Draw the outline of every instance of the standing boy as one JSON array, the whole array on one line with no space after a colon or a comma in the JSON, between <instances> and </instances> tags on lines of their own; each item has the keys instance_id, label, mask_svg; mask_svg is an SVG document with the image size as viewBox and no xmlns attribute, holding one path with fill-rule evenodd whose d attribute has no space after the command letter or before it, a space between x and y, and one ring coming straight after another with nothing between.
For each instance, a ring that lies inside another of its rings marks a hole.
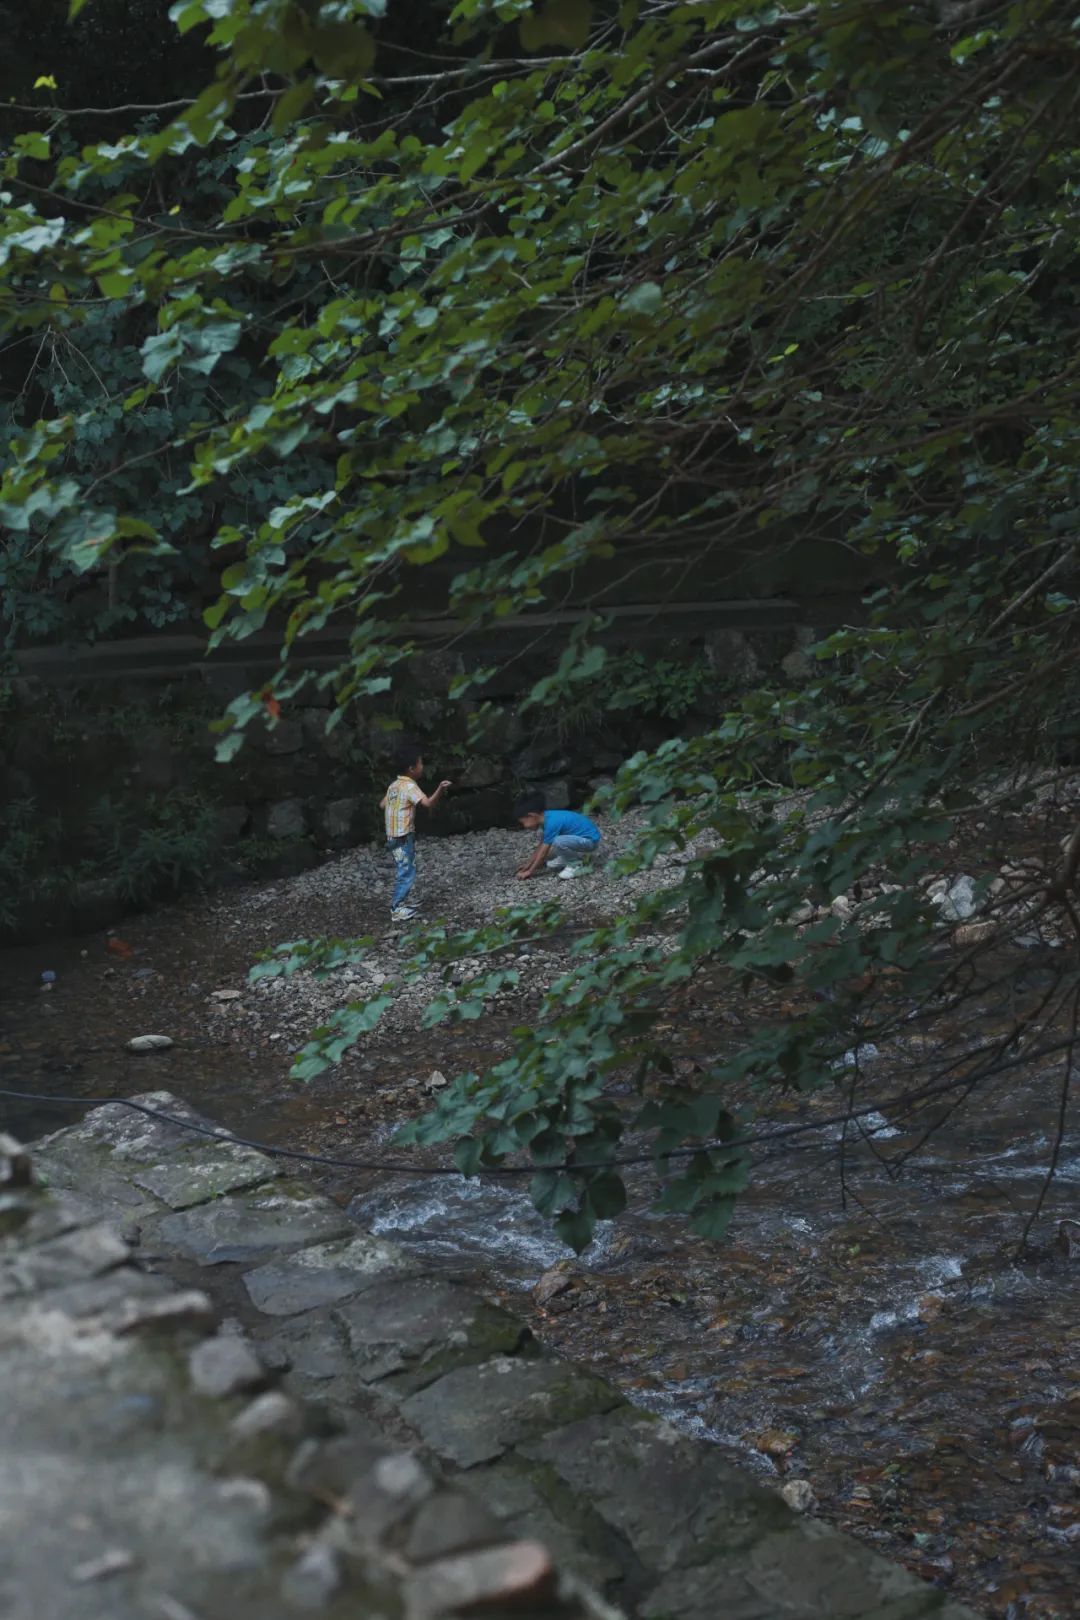
<instances>
[{"instance_id":1,"label":"standing boy","mask_svg":"<svg viewBox=\"0 0 1080 1620\"><path fill-rule=\"evenodd\" d=\"M516 872L517 879L530 879L545 865L549 868L560 868L559 877L565 881L586 875L587 863L599 853L601 842L601 831L590 819L578 813L566 810L545 810L544 794L536 792L522 796L515 805L515 817L526 830L541 830L540 842L532 858Z\"/></svg>"},{"instance_id":2,"label":"standing boy","mask_svg":"<svg viewBox=\"0 0 1080 1620\"><path fill-rule=\"evenodd\" d=\"M421 749L416 742L410 740L401 742L395 751L395 762L400 773L389 786L380 806L384 810L387 845L395 864L395 880L391 903L391 916L394 921L406 921L416 915L416 909L404 903L415 882L416 874L415 845L415 808L418 803L432 810L452 784L445 779L431 796L426 795L418 784L424 768Z\"/></svg>"}]
</instances>

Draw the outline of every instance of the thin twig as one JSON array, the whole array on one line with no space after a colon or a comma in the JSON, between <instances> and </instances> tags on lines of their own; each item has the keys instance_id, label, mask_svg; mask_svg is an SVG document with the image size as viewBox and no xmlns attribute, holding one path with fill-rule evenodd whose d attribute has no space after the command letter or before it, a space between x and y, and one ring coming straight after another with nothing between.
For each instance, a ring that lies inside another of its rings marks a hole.
<instances>
[{"instance_id":1,"label":"thin twig","mask_svg":"<svg viewBox=\"0 0 1080 1620\"><path fill-rule=\"evenodd\" d=\"M1080 987L1078 987L1073 1004L1073 1034L1066 1050L1059 1100L1056 1134L1049 1165L1035 1205L1025 1225L1017 1253L1018 1258L1027 1253L1030 1233L1041 1213L1047 1196L1056 1174L1062 1146L1066 1134L1072 1075L1074 1049L1080 1038Z\"/></svg>"}]
</instances>

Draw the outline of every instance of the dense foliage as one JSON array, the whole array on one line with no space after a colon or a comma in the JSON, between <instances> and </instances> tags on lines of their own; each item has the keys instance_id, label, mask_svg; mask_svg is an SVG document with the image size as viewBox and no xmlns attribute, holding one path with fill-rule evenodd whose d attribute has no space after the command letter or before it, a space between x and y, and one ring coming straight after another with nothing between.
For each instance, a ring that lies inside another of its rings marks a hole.
<instances>
[{"instance_id":1,"label":"dense foliage","mask_svg":"<svg viewBox=\"0 0 1080 1620\"><path fill-rule=\"evenodd\" d=\"M9 411L14 439L0 497L12 558L47 557L94 577L120 559L147 592L217 558L223 594L206 616L215 638L280 624L284 659L272 689L237 699L223 723L222 758L235 751L252 716L288 703L311 677L289 657L298 640L331 622L349 626L351 657L327 676L340 711L388 689L411 649L402 625L419 603L477 623L554 600L595 609L639 588L705 595L752 559L774 581L813 543L876 580L869 621L818 646L819 675L800 691L756 691L711 730L626 762L611 808L648 807L627 871L707 834L679 881L590 933L505 1062L450 1085L416 1139L454 1139L468 1171L527 1149L539 1167L534 1196L576 1247L625 1197L614 1158L628 1128L651 1133L666 1206L719 1233L748 1171L736 1108L761 1088L830 1084L854 1029L881 1042L911 1013L946 1005L967 980L926 948L937 921L918 884L989 797L1008 809L1029 802L1035 771L1072 768L1078 715L1076 291L1080 37L1073 8L1047 0L934 7L883 0L828 0L790 11L764 0L457 1L418 30L409 9L377 0L177 0L171 20L217 55L216 76L191 104L96 141L59 110L26 115L5 156L0 333L40 358ZM675 1086L657 1019L690 977L716 972L819 996L807 1017L758 1026L687 1093ZM556 908L525 906L469 939L419 930L413 970L487 952L491 973L433 1003L429 1019L471 1018L507 974L506 947L559 926ZM1066 960L1049 996L1018 1008L1008 1037L942 1061L915 1089L922 1098L975 1092L1060 1015L1077 983ZM534 701L557 705L604 681L605 656L585 627ZM1076 839L1023 899L1032 914L1061 907L1075 934ZM385 1002L346 1008L300 1063L308 1074L370 1030ZM272 971L315 961L331 971L365 946L288 947ZM633 1071L647 1099L629 1115L606 1095L610 1076ZM879 994L883 973L904 975L905 1006ZM482 701L482 670L456 685L461 701Z\"/></svg>"}]
</instances>

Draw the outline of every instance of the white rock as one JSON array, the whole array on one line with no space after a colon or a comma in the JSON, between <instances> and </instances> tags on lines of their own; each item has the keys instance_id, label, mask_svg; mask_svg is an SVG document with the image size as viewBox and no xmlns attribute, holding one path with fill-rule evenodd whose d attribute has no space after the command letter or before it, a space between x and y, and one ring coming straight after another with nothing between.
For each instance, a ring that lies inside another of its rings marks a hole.
<instances>
[{"instance_id":1,"label":"white rock","mask_svg":"<svg viewBox=\"0 0 1080 1620\"><path fill-rule=\"evenodd\" d=\"M931 890L931 895L944 920L965 922L974 915L977 908L975 898L975 880L968 876L960 876L945 889L937 893Z\"/></svg>"},{"instance_id":2,"label":"white rock","mask_svg":"<svg viewBox=\"0 0 1080 1620\"><path fill-rule=\"evenodd\" d=\"M220 1335L203 1341L192 1350L189 1357L189 1372L193 1386L201 1394L214 1398L220 1398L254 1388L265 1379L265 1371L253 1352L244 1340L231 1335Z\"/></svg>"},{"instance_id":3,"label":"white rock","mask_svg":"<svg viewBox=\"0 0 1080 1620\"><path fill-rule=\"evenodd\" d=\"M213 998L219 1001L231 1001L240 999L241 995L240 991L233 989L222 989L212 992Z\"/></svg>"},{"instance_id":4,"label":"white rock","mask_svg":"<svg viewBox=\"0 0 1080 1620\"><path fill-rule=\"evenodd\" d=\"M443 1088L449 1084L448 1079L441 1071L436 1069L431 1074L425 1083L425 1089L431 1091Z\"/></svg>"},{"instance_id":5,"label":"white rock","mask_svg":"<svg viewBox=\"0 0 1080 1620\"><path fill-rule=\"evenodd\" d=\"M787 1482L782 1488L780 1493L783 1499L792 1510L800 1513L810 1511L817 1503L815 1492L809 1481L801 1479L796 1479Z\"/></svg>"},{"instance_id":6,"label":"white rock","mask_svg":"<svg viewBox=\"0 0 1080 1620\"><path fill-rule=\"evenodd\" d=\"M289 1439L300 1439L304 1426L303 1413L294 1401L279 1391L271 1391L254 1398L232 1421L229 1427L233 1438L239 1441L247 1441L269 1433L281 1434Z\"/></svg>"},{"instance_id":7,"label":"white rock","mask_svg":"<svg viewBox=\"0 0 1080 1620\"><path fill-rule=\"evenodd\" d=\"M342 1572L337 1552L323 1541L309 1547L287 1573L283 1582L283 1592L293 1607L303 1610L319 1610L325 1608L341 1586Z\"/></svg>"},{"instance_id":8,"label":"white rock","mask_svg":"<svg viewBox=\"0 0 1080 1620\"><path fill-rule=\"evenodd\" d=\"M171 1048L174 1044L172 1038L159 1034L147 1034L134 1037L127 1042L127 1047L130 1051L143 1053Z\"/></svg>"}]
</instances>

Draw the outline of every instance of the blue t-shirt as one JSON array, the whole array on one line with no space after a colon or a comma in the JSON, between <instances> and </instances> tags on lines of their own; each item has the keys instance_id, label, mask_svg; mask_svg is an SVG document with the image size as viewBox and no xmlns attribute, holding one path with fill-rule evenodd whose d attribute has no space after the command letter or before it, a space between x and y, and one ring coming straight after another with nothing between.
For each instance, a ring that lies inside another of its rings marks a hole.
<instances>
[{"instance_id":1,"label":"blue t-shirt","mask_svg":"<svg viewBox=\"0 0 1080 1620\"><path fill-rule=\"evenodd\" d=\"M565 810L550 810L544 814L542 841L549 845L557 836L568 835L583 838L595 844L600 842L601 835L597 826L586 817L576 812Z\"/></svg>"}]
</instances>

